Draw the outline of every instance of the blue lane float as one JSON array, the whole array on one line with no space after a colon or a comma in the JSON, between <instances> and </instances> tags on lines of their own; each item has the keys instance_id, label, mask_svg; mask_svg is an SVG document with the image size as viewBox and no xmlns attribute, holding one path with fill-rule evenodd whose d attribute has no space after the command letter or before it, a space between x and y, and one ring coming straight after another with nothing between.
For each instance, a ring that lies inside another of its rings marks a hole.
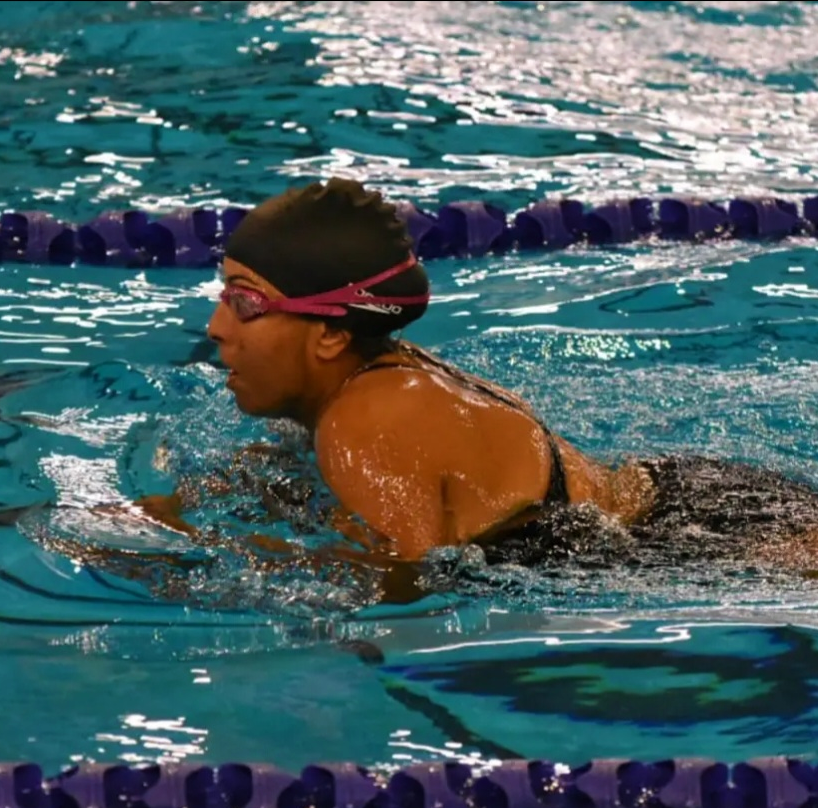
<instances>
[{"instance_id":1,"label":"blue lane float","mask_svg":"<svg viewBox=\"0 0 818 808\"><path fill-rule=\"evenodd\" d=\"M217 766L189 764L125 766L95 764L75 767L47 776L37 763L0 764L0 808L811 808L818 803L818 767L800 760L774 756L730 764L706 759L675 759L648 763L634 760L600 759L572 768L541 760L513 760L477 769L463 763L452 762L411 765L383 775L352 763L308 765L295 775L272 765L231 763Z\"/></svg>"},{"instance_id":2,"label":"blue lane float","mask_svg":"<svg viewBox=\"0 0 818 808\"><path fill-rule=\"evenodd\" d=\"M451 202L432 210L423 209L411 202L399 201L396 206L414 241L416 253L425 261L450 257L467 258L512 251L564 249L574 245L589 247L624 244L651 238L697 242L715 239L780 239L792 236L815 236L818 231L818 196L797 203L773 197L738 197L723 203L691 198L638 198L614 200L590 207L575 199L543 199L512 213L480 200ZM40 210L0 213L0 261L64 265L80 264L134 268L213 267L221 260L226 239L248 211L240 206L222 209L183 208L155 217L141 210L107 211L80 225L63 222Z\"/></svg>"}]
</instances>

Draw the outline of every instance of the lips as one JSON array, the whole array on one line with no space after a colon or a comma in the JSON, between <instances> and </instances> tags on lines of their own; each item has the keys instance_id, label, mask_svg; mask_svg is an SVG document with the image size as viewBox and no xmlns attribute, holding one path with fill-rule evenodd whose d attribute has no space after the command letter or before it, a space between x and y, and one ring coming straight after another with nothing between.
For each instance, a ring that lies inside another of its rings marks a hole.
<instances>
[{"instance_id":1,"label":"lips","mask_svg":"<svg viewBox=\"0 0 818 808\"><path fill-rule=\"evenodd\" d=\"M220 356L219 358L223 368L227 370L228 374L226 378L225 383L228 387L233 382L238 374L234 368Z\"/></svg>"}]
</instances>

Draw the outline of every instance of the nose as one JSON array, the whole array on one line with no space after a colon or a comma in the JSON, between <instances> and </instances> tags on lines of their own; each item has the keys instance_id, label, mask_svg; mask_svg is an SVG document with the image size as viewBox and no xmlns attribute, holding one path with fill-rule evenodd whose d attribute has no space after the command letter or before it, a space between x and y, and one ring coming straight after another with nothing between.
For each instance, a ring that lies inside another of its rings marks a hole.
<instances>
[{"instance_id":1,"label":"nose","mask_svg":"<svg viewBox=\"0 0 818 808\"><path fill-rule=\"evenodd\" d=\"M215 308L208 323L206 331L208 338L219 344L224 341L227 329L226 307L224 303L220 301Z\"/></svg>"}]
</instances>

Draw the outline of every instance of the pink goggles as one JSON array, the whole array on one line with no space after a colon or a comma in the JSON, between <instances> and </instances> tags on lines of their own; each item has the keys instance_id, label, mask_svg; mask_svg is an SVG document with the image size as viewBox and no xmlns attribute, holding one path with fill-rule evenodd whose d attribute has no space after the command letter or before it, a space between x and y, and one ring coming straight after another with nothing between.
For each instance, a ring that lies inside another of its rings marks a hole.
<instances>
[{"instance_id":1,"label":"pink goggles","mask_svg":"<svg viewBox=\"0 0 818 808\"><path fill-rule=\"evenodd\" d=\"M341 288L317 294L293 298L284 297L272 299L257 291L235 286L226 288L220 293L220 300L230 307L240 321L245 322L271 312L283 312L324 316L345 316L348 312L346 306L356 307L384 314L399 314L403 306L423 304L429 302L429 293L413 296L380 296L369 293L367 289L415 266L418 260L411 254L405 261L370 278Z\"/></svg>"}]
</instances>

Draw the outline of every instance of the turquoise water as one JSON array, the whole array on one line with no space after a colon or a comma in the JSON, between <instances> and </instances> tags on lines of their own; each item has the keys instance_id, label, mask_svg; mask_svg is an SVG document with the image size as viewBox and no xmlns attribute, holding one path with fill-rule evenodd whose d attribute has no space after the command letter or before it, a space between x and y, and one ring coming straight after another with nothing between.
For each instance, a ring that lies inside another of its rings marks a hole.
<instances>
[{"instance_id":1,"label":"turquoise water","mask_svg":"<svg viewBox=\"0 0 818 808\"><path fill-rule=\"evenodd\" d=\"M264 435L266 427L236 415L203 330L219 285L211 270L146 271L13 265L0 266L0 501L6 515L0 552L0 690L7 697L0 760L30 759L55 767L74 760L266 760L292 769L314 760L349 760L385 768L423 759L538 756L575 764L593 757L710 756L727 760L816 752L816 594L813 580L708 569L567 574L547 581L519 574L449 591L411 608L375 608L348 583L291 577L258 581L225 549L214 577L191 576L180 589L160 591L78 563L64 542L185 555L191 551L173 535L91 512L90 506L169 488L180 471L213 468L245 441ZM774 193L796 200L818 193L814 47L818 10L808 3L68 3L3 5L0 51L2 207L8 210L39 208L76 222L125 205L160 213L179 204L248 204L297 182L342 173L430 207L456 199L483 199L513 210L547 193L569 193L590 203L621 195ZM776 243L651 244L429 263L436 298L428 314L406 336L527 395L557 431L602 459L681 449L758 462L817 482L815 348L818 277L814 239ZM227 529L239 540L247 528L236 518Z\"/></svg>"}]
</instances>

